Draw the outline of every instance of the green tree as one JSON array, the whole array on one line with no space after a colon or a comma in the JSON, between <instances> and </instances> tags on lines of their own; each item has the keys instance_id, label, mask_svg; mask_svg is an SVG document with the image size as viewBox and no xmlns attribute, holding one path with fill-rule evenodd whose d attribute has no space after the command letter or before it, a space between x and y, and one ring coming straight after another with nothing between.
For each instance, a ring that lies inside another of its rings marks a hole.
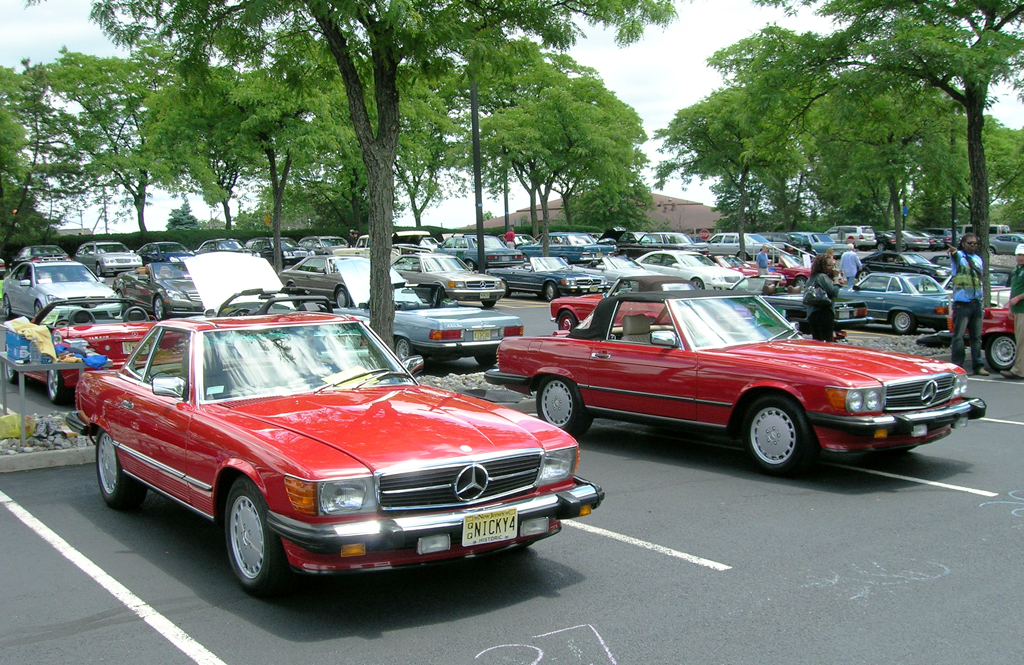
<instances>
[{"instance_id":1,"label":"green tree","mask_svg":"<svg viewBox=\"0 0 1024 665\"><path fill-rule=\"evenodd\" d=\"M228 5L198 0L100 0L93 4L93 15L119 43L134 43L149 25L188 59L206 61L218 49L233 53L265 49L268 34L284 26L293 32L304 31L323 40L344 82L350 115L367 173L371 251L371 326L390 341L394 314L389 262L394 200L394 169L400 129L399 77L403 65L434 72L462 54L486 52L491 44L504 42L508 33L531 34L560 49L570 46L580 31L576 19L616 27L620 43L637 40L648 23L666 24L675 14L671 0L578 0L566 3L543 0L516 0L504 3L418 0L387 4L373 0L317 1L296 0Z\"/></svg>"},{"instance_id":2,"label":"green tree","mask_svg":"<svg viewBox=\"0 0 1024 665\"><path fill-rule=\"evenodd\" d=\"M145 208L152 187L162 166L162 156L149 145L147 138L152 112L145 102L152 90L161 88L168 80L163 53L157 47L147 46L137 50L127 59L114 57L102 58L63 50L60 58L50 67L50 79L57 96L71 118L69 125L73 147L80 153L84 167L95 188L114 187L122 191L135 214L139 229L144 239L147 230L145 223Z\"/></svg>"},{"instance_id":3,"label":"green tree","mask_svg":"<svg viewBox=\"0 0 1024 665\"><path fill-rule=\"evenodd\" d=\"M166 227L167 231L176 230L190 230L202 228L200 222L192 213L190 204L186 199L179 208L172 210L167 220Z\"/></svg>"},{"instance_id":4,"label":"green tree","mask_svg":"<svg viewBox=\"0 0 1024 665\"><path fill-rule=\"evenodd\" d=\"M846 68L882 72L915 80L941 91L964 110L966 121L966 141L971 188L970 197L970 219L983 246L987 246L990 196L983 138L985 111L992 100L991 89L996 83L1017 81L1024 52L1024 3L1007 0L830 0L758 0L763 4L791 7L795 5L817 6L819 14L830 17L843 27L836 33L846 45L847 53L837 64Z\"/></svg>"}]
</instances>

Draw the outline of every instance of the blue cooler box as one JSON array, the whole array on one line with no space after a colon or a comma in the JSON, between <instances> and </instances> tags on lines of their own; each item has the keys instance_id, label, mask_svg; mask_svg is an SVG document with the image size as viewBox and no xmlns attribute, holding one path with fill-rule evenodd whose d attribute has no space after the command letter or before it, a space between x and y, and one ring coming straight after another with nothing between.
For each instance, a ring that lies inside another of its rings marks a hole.
<instances>
[{"instance_id":1,"label":"blue cooler box","mask_svg":"<svg viewBox=\"0 0 1024 665\"><path fill-rule=\"evenodd\" d=\"M29 361L32 356L32 348L36 345L22 336L7 329L6 336L6 352L11 360L20 361ZM44 356L40 358L42 363L47 363L51 362L49 356Z\"/></svg>"}]
</instances>

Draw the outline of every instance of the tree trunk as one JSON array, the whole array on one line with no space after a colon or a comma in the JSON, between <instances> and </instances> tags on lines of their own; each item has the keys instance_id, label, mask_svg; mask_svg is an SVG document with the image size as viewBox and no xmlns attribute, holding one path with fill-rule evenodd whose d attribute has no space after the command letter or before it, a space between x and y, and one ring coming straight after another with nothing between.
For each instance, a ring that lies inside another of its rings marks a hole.
<instances>
[{"instance_id":1,"label":"tree trunk","mask_svg":"<svg viewBox=\"0 0 1024 665\"><path fill-rule=\"evenodd\" d=\"M990 294L988 253L989 243L989 197L987 171L983 140L984 117L988 88L988 82L969 84L964 89L964 102L967 124L967 149L971 186L970 209L970 222L978 239L978 252L984 259L984 303L989 303Z\"/></svg>"},{"instance_id":2,"label":"tree trunk","mask_svg":"<svg viewBox=\"0 0 1024 665\"><path fill-rule=\"evenodd\" d=\"M745 261L749 259L745 245L745 233L746 211L748 206L749 196L747 186L747 182L750 168L744 165L740 177L738 185L739 195L739 206L737 224L739 247L738 255Z\"/></svg>"},{"instance_id":3,"label":"tree trunk","mask_svg":"<svg viewBox=\"0 0 1024 665\"><path fill-rule=\"evenodd\" d=\"M373 88L376 128L370 115L365 97L365 85L347 39L327 10L327 5L312 5L311 11L339 68L347 93L349 113L367 171L367 184L369 211L368 229L369 233L371 270L370 281L370 325L387 344L393 348L394 294L390 279L391 237L393 232L394 168L397 153L399 132L399 97L397 74L400 56L392 50L389 36L375 33L380 27L373 24L363 26L370 34Z\"/></svg>"},{"instance_id":4,"label":"tree trunk","mask_svg":"<svg viewBox=\"0 0 1024 665\"><path fill-rule=\"evenodd\" d=\"M265 148L270 168L273 202L272 225L272 233L274 241L274 258L273 263L275 271L280 272L283 268L283 260L281 250L281 215L283 207L283 199L292 160L290 151L286 153L285 162L280 174L277 171L276 153L273 147Z\"/></svg>"},{"instance_id":5,"label":"tree trunk","mask_svg":"<svg viewBox=\"0 0 1024 665\"><path fill-rule=\"evenodd\" d=\"M225 230L231 230L232 226L232 220L230 207L230 203L229 199L222 200L222 207L224 212L225 224Z\"/></svg>"},{"instance_id":6,"label":"tree trunk","mask_svg":"<svg viewBox=\"0 0 1024 665\"><path fill-rule=\"evenodd\" d=\"M548 202L549 195L551 190L550 186L541 186L540 198L542 213L543 228L542 247L542 256L549 256L549 249L550 245L549 241L550 221Z\"/></svg>"},{"instance_id":7,"label":"tree trunk","mask_svg":"<svg viewBox=\"0 0 1024 665\"><path fill-rule=\"evenodd\" d=\"M147 235L147 229L145 223L144 217L146 194L146 189L145 185L140 183L140 186L133 195L133 202L136 212L138 225L144 243Z\"/></svg>"},{"instance_id":8,"label":"tree trunk","mask_svg":"<svg viewBox=\"0 0 1024 665\"><path fill-rule=\"evenodd\" d=\"M537 191L535 188L531 188L529 192L530 202L530 212L532 236L536 237L540 233L538 225L538 221L536 208L537 198Z\"/></svg>"}]
</instances>

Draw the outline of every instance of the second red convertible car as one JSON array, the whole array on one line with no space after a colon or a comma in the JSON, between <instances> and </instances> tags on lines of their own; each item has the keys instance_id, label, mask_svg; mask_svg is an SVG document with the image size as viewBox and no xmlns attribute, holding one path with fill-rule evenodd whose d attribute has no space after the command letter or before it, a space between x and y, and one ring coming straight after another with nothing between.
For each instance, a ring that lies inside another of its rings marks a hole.
<instances>
[{"instance_id":1,"label":"second red convertible car","mask_svg":"<svg viewBox=\"0 0 1024 665\"><path fill-rule=\"evenodd\" d=\"M578 322L590 315L601 300L606 297L637 292L693 290L694 286L691 282L675 276L655 274L648 275L632 275L619 278L611 287L606 294L593 294L556 298L550 302L551 319L556 321L559 330L567 331L573 329Z\"/></svg>"},{"instance_id":2,"label":"second red convertible car","mask_svg":"<svg viewBox=\"0 0 1024 665\"><path fill-rule=\"evenodd\" d=\"M536 391L539 416L577 436L587 430L595 416L678 427L684 432L712 431L743 440L755 463L766 473L785 475L800 472L815 460L820 450L851 451L907 449L948 436L952 428L984 416L986 405L980 400L966 398L968 375L956 365L927 358L859 349L853 354L848 346L800 339L796 330L775 310L754 294L726 295L703 291L639 293L607 298L569 334L557 333L551 337L505 339L498 349L498 367L487 372L487 381L529 394Z\"/></svg>"},{"instance_id":3,"label":"second red convertible car","mask_svg":"<svg viewBox=\"0 0 1024 665\"><path fill-rule=\"evenodd\" d=\"M106 503L117 510L139 507L149 487L224 527L229 564L244 589L257 596L283 591L291 570L312 573L391 568L468 557L531 544L561 531L561 520L589 514L603 499L602 489L577 477L578 445L570 435L535 418L487 402L418 384L410 371L423 366L421 357L400 361L364 323L350 317L310 312L280 315L166 320L154 326L119 371L85 372L77 390L77 412L67 416L68 425L96 441L99 490Z\"/></svg>"}]
</instances>

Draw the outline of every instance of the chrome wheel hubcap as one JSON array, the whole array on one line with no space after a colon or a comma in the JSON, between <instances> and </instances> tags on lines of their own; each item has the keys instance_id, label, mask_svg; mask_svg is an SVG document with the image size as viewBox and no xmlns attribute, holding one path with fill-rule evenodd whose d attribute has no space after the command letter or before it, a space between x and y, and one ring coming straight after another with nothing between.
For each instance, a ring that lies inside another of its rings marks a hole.
<instances>
[{"instance_id":1,"label":"chrome wheel hubcap","mask_svg":"<svg viewBox=\"0 0 1024 665\"><path fill-rule=\"evenodd\" d=\"M770 464L781 464L790 458L794 452L797 440L796 430L793 422L785 412L777 408L768 408L759 412L752 421L750 428L750 438L753 443L754 452L761 459Z\"/></svg>"},{"instance_id":2,"label":"chrome wheel hubcap","mask_svg":"<svg viewBox=\"0 0 1024 665\"><path fill-rule=\"evenodd\" d=\"M562 381L552 381L545 386L542 398L542 407L545 420L559 427L566 426L572 414L572 396L567 386Z\"/></svg>"},{"instance_id":3,"label":"chrome wheel hubcap","mask_svg":"<svg viewBox=\"0 0 1024 665\"><path fill-rule=\"evenodd\" d=\"M117 482L117 466L116 449L108 434L104 434L99 438L97 455L100 480L103 490L107 495L111 494L116 490Z\"/></svg>"},{"instance_id":4,"label":"chrome wheel hubcap","mask_svg":"<svg viewBox=\"0 0 1024 665\"><path fill-rule=\"evenodd\" d=\"M252 580L259 574L262 567L264 552L264 541L262 525L255 505L247 496L240 496L235 501L230 515L231 525L231 541L234 558L242 574Z\"/></svg>"}]
</instances>

